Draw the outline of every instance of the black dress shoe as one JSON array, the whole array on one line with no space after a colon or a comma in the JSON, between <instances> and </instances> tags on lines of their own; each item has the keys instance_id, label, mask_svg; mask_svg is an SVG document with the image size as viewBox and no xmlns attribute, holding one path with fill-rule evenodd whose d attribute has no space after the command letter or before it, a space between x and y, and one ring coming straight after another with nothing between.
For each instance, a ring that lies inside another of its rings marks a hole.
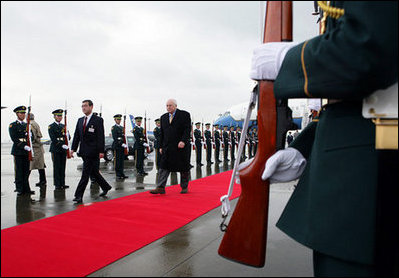
<instances>
[{"instance_id":1,"label":"black dress shoe","mask_svg":"<svg viewBox=\"0 0 399 278\"><path fill-rule=\"evenodd\" d=\"M123 177L124 179L128 178L128 176L124 175Z\"/></svg>"},{"instance_id":2,"label":"black dress shoe","mask_svg":"<svg viewBox=\"0 0 399 278\"><path fill-rule=\"evenodd\" d=\"M82 198L75 197L73 200L74 202L78 203L82 203Z\"/></svg>"},{"instance_id":3,"label":"black dress shoe","mask_svg":"<svg viewBox=\"0 0 399 278\"><path fill-rule=\"evenodd\" d=\"M184 194L188 193L188 188L182 188L181 192L180 193L180 194Z\"/></svg>"},{"instance_id":4,"label":"black dress shoe","mask_svg":"<svg viewBox=\"0 0 399 278\"><path fill-rule=\"evenodd\" d=\"M71 186L65 185L63 185L62 188L65 189L70 187Z\"/></svg>"},{"instance_id":5,"label":"black dress shoe","mask_svg":"<svg viewBox=\"0 0 399 278\"><path fill-rule=\"evenodd\" d=\"M165 188L161 187L157 187L156 189L149 191L151 194L165 194Z\"/></svg>"},{"instance_id":6,"label":"black dress shoe","mask_svg":"<svg viewBox=\"0 0 399 278\"><path fill-rule=\"evenodd\" d=\"M98 195L102 197L105 196L106 196L107 192L112 188L109 188L105 190L100 194Z\"/></svg>"},{"instance_id":7,"label":"black dress shoe","mask_svg":"<svg viewBox=\"0 0 399 278\"><path fill-rule=\"evenodd\" d=\"M46 185L46 181L39 181L41 182L37 183L36 184L37 187L41 187L42 185Z\"/></svg>"},{"instance_id":8,"label":"black dress shoe","mask_svg":"<svg viewBox=\"0 0 399 278\"><path fill-rule=\"evenodd\" d=\"M29 192L25 192L30 195L34 195L35 193L35 191L27 191Z\"/></svg>"}]
</instances>

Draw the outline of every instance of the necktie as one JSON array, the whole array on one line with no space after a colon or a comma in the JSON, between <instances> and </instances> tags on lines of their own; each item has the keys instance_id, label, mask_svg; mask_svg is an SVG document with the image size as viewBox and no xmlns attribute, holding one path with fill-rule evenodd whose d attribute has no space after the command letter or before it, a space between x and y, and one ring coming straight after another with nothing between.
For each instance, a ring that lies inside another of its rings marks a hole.
<instances>
[{"instance_id":1,"label":"necktie","mask_svg":"<svg viewBox=\"0 0 399 278\"><path fill-rule=\"evenodd\" d=\"M170 123L171 123L173 119L173 114L170 115L170 121L169 119Z\"/></svg>"},{"instance_id":2,"label":"necktie","mask_svg":"<svg viewBox=\"0 0 399 278\"><path fill-rule=\"evenodd\" d=\"M85 132L86 125L87 117L85 117L83 125L83 132Z\"/></svg>"}]
</instances>

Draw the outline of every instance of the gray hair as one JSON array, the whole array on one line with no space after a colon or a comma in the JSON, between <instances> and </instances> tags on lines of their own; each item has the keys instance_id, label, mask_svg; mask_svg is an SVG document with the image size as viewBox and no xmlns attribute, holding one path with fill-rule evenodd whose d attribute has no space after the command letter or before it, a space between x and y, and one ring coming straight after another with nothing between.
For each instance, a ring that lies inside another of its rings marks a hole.
<instances>
[{"instance_id":1,"label":"gray hair","mask_svg":"<svg viewBox=\"0 0 399 278\"><path fill-rule=\"evenodd\" d=\"M176 99L170 99L166 102L169 103L167 102L171 102L176 106L177 106L177 102Z\"/></svg>"}]
</instances>

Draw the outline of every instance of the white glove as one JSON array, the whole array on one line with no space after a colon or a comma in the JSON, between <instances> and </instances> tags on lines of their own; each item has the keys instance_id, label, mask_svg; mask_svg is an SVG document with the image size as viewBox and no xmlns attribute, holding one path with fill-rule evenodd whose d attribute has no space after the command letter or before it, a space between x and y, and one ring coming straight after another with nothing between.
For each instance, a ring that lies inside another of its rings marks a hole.
<instances>
[{"instance_id":1,"label":"white glove","mask_svg":"<svg viewBox=\"0 0 399 278\"><path fill-rule=\"evenodd\" d=\"M145 147L149 147L149 144L147 143L143 143L144 148Z\"/></svg>"},{"instance_id":2,"label":"white glove","mask_svg":"<svg viewBox=\"0 0 399 278\"><path fill-rule=\"evenodd\" d=\"M195 145L194 142L191 141L191 145Z\"/></svg>"},{"instance_id":3,"label":"white glove","mask_svg":"<svg viewBox=\"0 0 399 278\"><path fill-rule=\"evenodd\" d=\"M262 175L262 180L269 179L271 183L278 182L286 182L294 180L300 177L304 170L306 165L306 160L299 151L294 148L288 147L287 149L281 150L277 152L273 155L267 160L265 165L265 169Z\"/></svg>"},{"instance_id":4,"label":"white glove","mask_svg":"<svg viewBox=\"0 0 399 278\"><path fill-rule=\"evenodd\" d=\"M29 153L31 150L32 149L28 146L24 146L24 150L28 151Z\"/></svg>"},{"instance_id":5,"label":"white glove","mask_svg":"<svg viewBox=\"0 0 399 278\"><path fill-rule=\"evenodd\" d=\"M299 42L269 42L261 45L255 48L253 52L251 70L250 74L250 78L254 80L275 80L281 67L283 61L288 50L297 45Z\"/></svg>"},{"instance_id":6,"label":"white glove","mask_svg":"<svg viewBox=\"0 0 399 278\"><path fill-rule=\"evenodd\" d=\"M127 146L124 142L121 146L124 148L128 147Z\"/></svg>"},{"instance_id":7,"label":"white glove","mask_svg":"<svg viewBox=\"0 0 399 278\"><path fill-rule=\"evenodd\" d=\"M230 145L232 145L232 143L230 142L227 143Z\"/></svg>"},{"instance_id":8,"label":"white glove","mask_svg":"<svg viewBox=\"0 0 399 278\"><path fill-rule=\"evenodd\" d=\"M62 148L66 150L70 148L66 145L62 145Z\"/></svg>"}]
</instances>

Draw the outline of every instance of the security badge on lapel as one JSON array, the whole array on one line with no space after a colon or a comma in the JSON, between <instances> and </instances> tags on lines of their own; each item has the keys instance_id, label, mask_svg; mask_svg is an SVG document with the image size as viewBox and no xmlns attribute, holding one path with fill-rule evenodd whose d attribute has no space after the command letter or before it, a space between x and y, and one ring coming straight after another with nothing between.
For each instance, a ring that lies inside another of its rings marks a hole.
<instances>
[{"instance_id":1,"label":"security badge on lapel","mask_svg":"<svg viewBox=\"0 0 399 278\"><path fill-rule=\"evenodd\" d=\"M372 120L376 126L376 144L375 142L376 149L385 149L398 150L398 83L396 83L385 89L378 90L363 100L363 108L362 113L364 118L368 118Z\"/></svg>"},{"instance_id":2,"label":"security badge on lapel","mask_svg":"<svg viewBox=\"0 0 399 278\"><path fill-rule=\"evenodd\" d=\"M94 125L91 125L88 130L88 132L94 132L95 130L93 126Z\"/></svg>"}]
</instances>

